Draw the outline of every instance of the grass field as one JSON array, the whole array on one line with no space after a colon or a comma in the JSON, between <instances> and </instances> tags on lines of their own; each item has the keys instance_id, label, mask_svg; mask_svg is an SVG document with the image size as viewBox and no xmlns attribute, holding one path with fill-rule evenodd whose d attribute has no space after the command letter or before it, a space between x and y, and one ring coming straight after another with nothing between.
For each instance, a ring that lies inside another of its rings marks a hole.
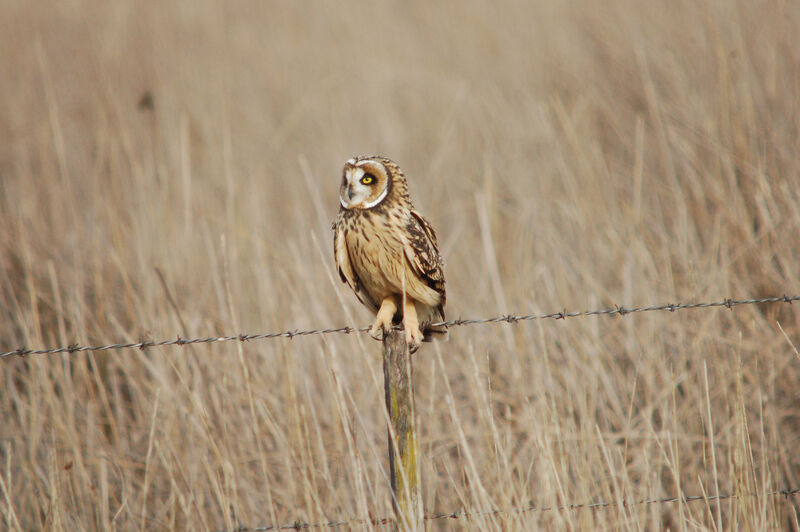
<instances>
[{"instance_id":1,"label":"grass field","mask_svg":"<svg viewBox=\"0 0 800 532\"><path fill-rule=\"evenodd\" d=\"M36 3L4 0L0 13L0 350L366 325L372 318L335 274L331 230L343 162L352 155L380 153L395 159L406 172L415 204L436 228L446 263L449 318L800 294L800 2L782 1L639 2L632 0L493 4L474 2L99 2ZM424 505L428 514L607 501L610 507L500 513L427 522L431 530L800 530L800 497L767 496L768 491L800 487L800 318L798 305L776 304L456 327L447 342L425 344L414 357ZM340 335L0 359L0 528L10 530L199 530L390 516L380 345L365 335ZM622 506L632 500L720 493L734 498ZM370 528L357 522L333 530Z\"/></svg>"}]
</instances>

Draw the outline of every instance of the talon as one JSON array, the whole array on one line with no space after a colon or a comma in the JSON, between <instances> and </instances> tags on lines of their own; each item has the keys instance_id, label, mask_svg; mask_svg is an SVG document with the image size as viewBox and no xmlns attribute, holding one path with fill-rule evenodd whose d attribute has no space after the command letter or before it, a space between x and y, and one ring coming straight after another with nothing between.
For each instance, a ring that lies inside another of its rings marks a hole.
<instances>
[{"instance_id":1,"label":"talon","mask_svg":"<svg viewBox=\"0 0 800 532\"><path fill-rule=\"evenodd\" d=\"M420 329L415 304L412 300L406 300L403 317L403 323L405 331L405 337L410 353L414 353L419 347L424 337Z\"/></svg>"},{"instance_id":2,"label":"talon","mask_svg":"<svg viewBox=\"0 0 800 532\"><path fill-rule=\"evenodd\" d=\"M377 340L381 341L384 339L387 332L391 326L391 320L387 323L382 320L378 317L371 329L370 332L371 337Z\"/></svg>"},{"instance_id":3,"label":"talon","mask_svg":"<svg viewBox=\"0 0 800 532\"><path fill-rule=\"evenodd\" d=\"M382 341L392 326L392 321L397 308L397 304L394 297L387 297L382 301L381 306L377 313L376 320L370 331L370 335L377 340Z\"/></svg>"},{"instance_id":4,"label":"talon","mask_svg":"<svg viewBox=\"0 0 800 532\"><path fill-rule=\"evenodd\" d=\"M423 339L423 335L419 328L420 327L413 327L411 328L407 328L405 332L406 342L409 348L409 352L412 353L416 352L419 348Z\"/></svg>"}]
</instances>

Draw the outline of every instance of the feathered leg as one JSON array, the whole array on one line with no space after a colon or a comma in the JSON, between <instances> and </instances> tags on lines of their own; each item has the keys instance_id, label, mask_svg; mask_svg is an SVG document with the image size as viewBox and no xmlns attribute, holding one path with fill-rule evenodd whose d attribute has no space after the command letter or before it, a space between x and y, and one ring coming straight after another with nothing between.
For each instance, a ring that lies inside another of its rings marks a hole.
<instances>
[{"instance_id":1,"label":"feathered leg","mask_svg":"<svg viewBox=\"0 0 800 532\"><path fill-rule=\"evenodd\" d=\"M423 339L423 335L419 327L419 323L415 303L412 299L406 296L403 315L403 321L407 343L411 352L415 351L419 348L420 344Z\"/></svg>"},{"instance_id":2,"label":"feathered leg","mask_svg":"<svg viewBox=\"0 0 800 532\"><path fill-rule=\"evenodd\" d=\"M377 313L376 320L370 331L370 335L377 340L382 340L387 332L391 329L394 316L398 308L397 298L394 295L383 299L380 308Z\"/></svg>"}]
</instances>

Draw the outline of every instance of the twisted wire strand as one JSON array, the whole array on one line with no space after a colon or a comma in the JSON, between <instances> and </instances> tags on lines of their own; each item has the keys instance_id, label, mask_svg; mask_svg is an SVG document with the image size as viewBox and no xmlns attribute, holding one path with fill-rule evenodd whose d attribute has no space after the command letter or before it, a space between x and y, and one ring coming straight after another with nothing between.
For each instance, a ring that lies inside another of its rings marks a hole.
<instances>
[{"instance_id":1,"label":"twisted wire strand","mask_svg":"<svg viewBox=\"0 0 800 532\"><path fill-rule=\"evenodd\" d=\"M707 501L724 500L741 496L734 494L705 495L677 496L661 498L650 498L628 501L624 499L617 501L603 501L588 503L573 503L556 506L538 507L534 505L504 509L497 509L482 511L468 511L464 510L451 512L426 515L424 520L456 519L491 516L505 514L567 510L590 509L603 509L615 506L627 507L657 504L667 504L681 501L685 503L689 503L702 500ZM304 530L327 527L331 528L349 525L370 524L374 526L386 525L394 521L389 517L368 519L355 519L310 523L299 521L292 523L280 525L265 525L252 527L240 526L231 530L219 530L216 532L262 532L280 530ZM800 488L785 488L758 494L746 494L750 496L762 496L766 497L780 495L786 498L800 494Z\"/></svg>"},{"instance_id":2,"label":"twisted wire strand","mask_svg":"<svg viewBox=\"0 0 800 532\"><path fill-rule=\"evenodd\" d=\"M641 307L626 307L618 305L612 308L589 310L573 312L562 311L545 314L536 314L518 315L510 314L487 318L458 319L430 324L434 326L454 327L470 325L500 323L504 322L512 324L522 321L544 320L548 319L563 320L570 318L605 315L611 316L616 315L624 316L630 314L655 311L671 311L719 307L731 309L736 306L756 304L791 303L800 300L800 296L779 296L754 299L735 299L727 298L721 301L688 303L671 303ZM102 351L132 348L144 350L154 347L169 346L178 346L235 341L246 341L279 338L292 339L296 337L341 333L346 334L369 331L371 327L353 327L345 326L336 328L300 330L254 334L240 334L194 338L183 338L179 335L174 339L169 340L120 343L96 346L83 346L76 344L54 348L38 349L29 349L24 347L0 353L0 358L15 356L44 355L63 353L73 353Z\"/></svg>"}]
</instances>

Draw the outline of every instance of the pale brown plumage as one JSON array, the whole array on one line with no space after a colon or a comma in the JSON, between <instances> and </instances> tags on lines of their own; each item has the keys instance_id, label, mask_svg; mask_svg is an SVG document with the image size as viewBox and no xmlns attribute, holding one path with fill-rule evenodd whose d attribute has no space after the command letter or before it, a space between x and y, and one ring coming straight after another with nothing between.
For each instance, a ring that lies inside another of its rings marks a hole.
<instances>
[{"instance_id":1,"label":"pale brown plumage","mask_svg":"<svg viewBox=\"0 0 800 532\"><path fill-rule=\"evenodd\" d=\"M341 279L351 287L360 301L378 315L371 331L373 336L380 339L393 323L402 320L410 348L415 351L421 341L430 339L430 333L446 333L443 327L431 327L431 323L443 321L446 297L444 276L435 234L429 223L412 207L404 175L395 163L384 157L373 156L350 159L345 164L340 192L340 210L334 225L334 255Z\"/></svg>"}]
</instances>

